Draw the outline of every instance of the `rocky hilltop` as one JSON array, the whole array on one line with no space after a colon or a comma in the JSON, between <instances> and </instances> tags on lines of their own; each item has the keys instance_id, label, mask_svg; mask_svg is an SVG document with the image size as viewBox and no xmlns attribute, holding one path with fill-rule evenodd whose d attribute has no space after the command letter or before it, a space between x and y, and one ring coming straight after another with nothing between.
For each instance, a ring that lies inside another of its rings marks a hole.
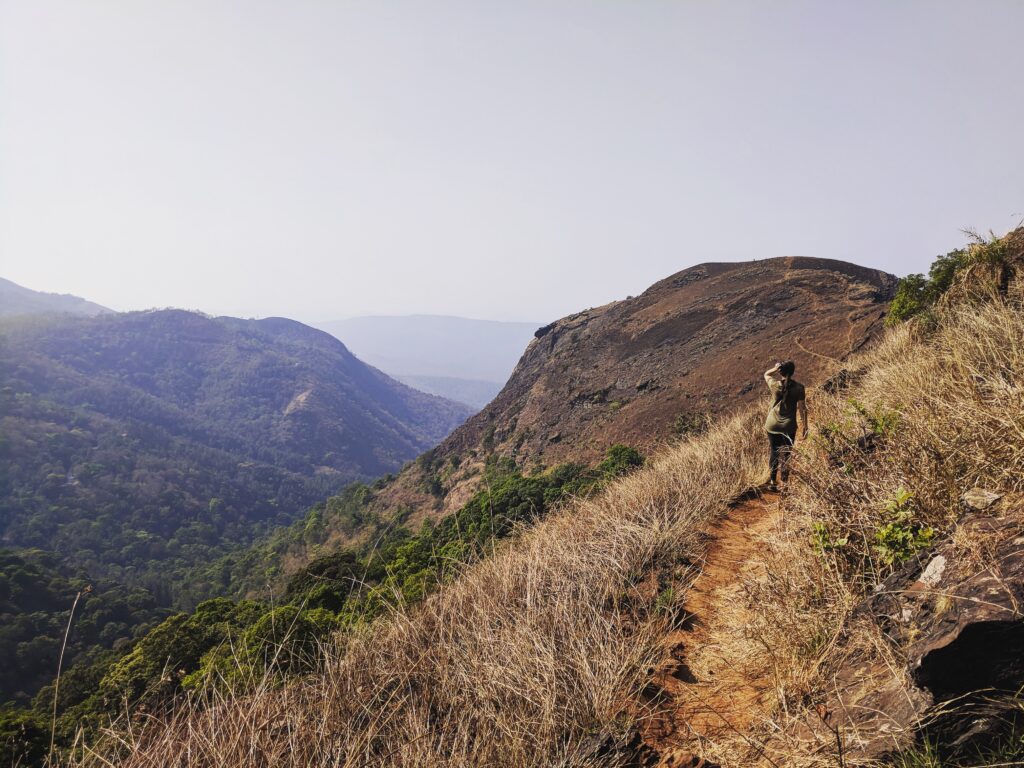
<instances>
[{"instance_id":1,"label":"rocky hilltop","mask_svg":"<svg viewBox=\"0 0 1024 768\"><path fill-rule=\"evenodd\" d=\"M364 499L366 519L395 519L413 527L457 510L478 490L487 466L499 458L512 461L522 473L570 462L592 465L615 443L627 444L649 454L662 444L699 432L707 421L764 398L761 374L771 362L788 355L797 361L799 379L813 385L830 360L860 349L879 332L898 281L890 274L834 260L790 257L751 262L700 264L658 282L641 295L577 313L538 329L505 387L489 405L395 477L379 484ZM335 520L329 511L317 517L319 535L296 537L272 560L271 570L291 573L319 555L348 544L362 534L345 515ZM251 588L266 582L261 570L259 577L240 576Z\"/></svg>"},{"instance_id":2,"label":"rocky hilltop","mask_svg":"<svg viewBox=\"0 0 1024 768\"><path fill-rule=\"evenodd\" d=\"M505 388L490 405L451 436L440 451L464 452L490 445L496 451L533 463L593 459L617 441L648 450L675 434L694 430L707 417L733 411L762 397L761 373L773 361L788 357L797 361L799 379L814 382L826 358L841 358L863 346L879 329L898 281L884 272L826 259L789 257L750 262L700 264L659 282L639 296L572 315L539 329Z\"/></svg>"}]
</instances>

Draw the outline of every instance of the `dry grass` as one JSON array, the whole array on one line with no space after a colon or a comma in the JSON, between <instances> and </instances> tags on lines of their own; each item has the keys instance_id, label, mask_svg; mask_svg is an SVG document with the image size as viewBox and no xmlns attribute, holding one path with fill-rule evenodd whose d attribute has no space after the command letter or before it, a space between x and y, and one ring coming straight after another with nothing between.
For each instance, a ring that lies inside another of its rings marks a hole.
<instances>
[{"instance_id":1,"label":"dry grass","mask_svg":"<svg viewBox=\"0 0 1024 768\"><path fill-rule=\"evenodd\" d=\"M75 766L580 766L634 764L630 744L652 713L643 696L670 622L642 585L656 572L698 560L704 544L699 533L737 495L766 477L759 414L747 414L662 454L650 467L617 483L597 498L575 503L515 538L421 605L376 623L326 649L320 673L239 696L216 695L206 706L184 703L165 717L149 715L116 724L93 749L80 748ZM834 699L837 670L850 658L862 659L879 678L868 683L907 688L904 659L870 618L857 617L853 608L889 569L877 550L876 533L886 521L885 507L902 487L913 496L905 506L915 527L931 526L941 536L956 534L959 495L975 485L1010 494L1024 491L1024 316L1017 302L987 300L940 307L930 328L910 324L893 330L881 345L847 364L853 382L841 391L811 393L811 418L819 433L798 451L782 526L772 531L740 578L751 618L746 632L732 634L726 656L747 661L750 673L771 681L775 695L754 718L756 730L700 744L721 765L836 766L837 749L815 708ZM984 543L961 536L965 562L984 566ZM865 765L853 748L843 765Z\"/></svg>"},{"instance_id":2,"label":"dry grass","mask_svg":"<svg viewBox=\"0 0 1024 768\"><path fill-rule=\"evenodd\" d=\"M635 475L623 479L598 497L573 504L519 536L423 604L341 639L326 654L322 673L240 697L221 696L208 706L180 706L169 715L120 723L96 746L80 756L77 765L182 766L553 766L621 764L647 710L638 704L666 630L667 618L640 585L650 573L699 552L701 523L723 511L728 501L763 478L764 458L755 416L733 420L696 441L678 446Z\"/></svg>"},{"instance_id":3,"label":"dry grass","mask_svg":"<svg viewBox=\"0 0 1024 768\"><path fill-rule=\"evenodd\" d=\"M879 552L876 534L889 519L886 508L901 488L912 494L910 525L934 528L936 539L950 538L961 579L991 566L991 543L958 526L961 493L978 486L1012 496L1024 490L1024 312L1016 300L946 306L928 328L913 324L892 330L880 345L847 364L849 387L833 393L814 392L811 415L819 433L794 458L795 481L787 500L786 523L764 546L758 557L763 567L744 584L749 603L757 605L757 616L731 655L761 659L760 675L772 681L777 695L762 715L764 726L756 733L726 737L706 746L706 754L724 765L836 766L838 749L818 713L818 705L837 706L840 687L851 683L835 676L852 659L866 676L857 682L862 691L889 689L900 694L911 689L902 648L884 636L873 618L853 610L891 570ZM847 725L843 766L872 765L874 761L857 749L887 728L892 748L905 744L909 733L881 715L865 733ZM831 722L841 721L850 712L838 712Z\"/></svg>"}]
</instances>

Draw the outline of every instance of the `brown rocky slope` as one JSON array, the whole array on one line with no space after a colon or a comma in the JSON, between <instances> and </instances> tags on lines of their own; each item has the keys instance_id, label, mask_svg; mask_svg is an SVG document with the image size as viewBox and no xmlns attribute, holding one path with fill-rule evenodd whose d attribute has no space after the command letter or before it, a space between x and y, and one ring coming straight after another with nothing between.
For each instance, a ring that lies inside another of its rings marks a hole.
<instances>
[{"instance_id":1,"label":"brown rocky slope","mask_svg":"<svg viewBox=\"0 0 1024 768\"><path fill-rule=\"evenodd\" d=\"M578 313L539 329L503 390L491 404L388 482L378 483L369 502L370 513L381 520L397 519L414 529L423 521L455 511L478 490L485 462L499 456L513 459L523 472L568 462L594 463L614 443L625 443L648 453L682 433L699 427L705 418L719 417L765 397L760 373L775 359L794 358L800 380L813 384L834 358L842 358L861 347L879 332L898 280L883 272L829 259L788 257L749 262L701 264L658 282L641 295ZM348 521L333 521L329 503L323 515L324 536L272 546L274 563L261 562L286 576L320 554L331 552L361 536ZM241 582L258 583L243 576Z\"/></svg>"},{"instance_id":2,"label":"brown rocky slope","mask_svg":"<svg viewBox=\"0 0 1024 768\"><path fill-rule=\"evenodd\" d=\"M883 272L828 259L786 257L750 262L701 264L660 281L639 296L578 313L539 329L504 389L491 404L448 438L439 451L462 453L486 447L529 463L548 465L566 460L585 461L599 457L610 444L621 442L646 450L706 416L733 411L762 397L760 374L773 360L791 358L797 362L799 378L814 381L823 367L823 358L841 358L860 347L879 330L897 279Z\"/></svg>"}]
</instances>

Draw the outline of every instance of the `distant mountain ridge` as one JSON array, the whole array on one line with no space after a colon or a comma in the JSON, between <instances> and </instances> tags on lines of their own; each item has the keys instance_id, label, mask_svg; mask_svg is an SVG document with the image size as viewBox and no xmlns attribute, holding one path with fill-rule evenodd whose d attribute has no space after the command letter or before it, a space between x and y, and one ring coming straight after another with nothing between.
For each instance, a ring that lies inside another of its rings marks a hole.
<instances>
[{"instance_id":1,"label":"distant mountain ridge","mask_svg":"<svg viewBox=\"0 0 1024 768\"><path fill-rule=\"evenodd\" d=\"M41 292L26 288L6 279L0 278L0 317L49 313L63 313L92 316L114 312L110 309L73 295Z\"/></svg>"},{"instance_id":2,"label":"distant mountain ridge","mask_svg":"<svg viewBox=\"0 0 1024 768\"><path fill-rule=\"evenodd\" d=\"M870 342L880 332L898 281L887 273L839 261L804 257L784 257L748 262L698 264L658 282L641 295L571 315L536 330L507 384L493 401L392 480L377 484L360 499L361 512L352 514L350 499L330 500L316 522L317 536L278 538L262 548L255 577L245 559L237 560L235 584L251 593L267 581L263 574L287 563L286 572L359 539L353 518L395 520L415 531L422 522L453 514L472 497L491 466L512 466L527 474L569 462L594 465L613 444L625 444L651 454L663 444L699 432L707 421L766 398L762 372L784 356L796 360L798 380L814 385L830 359L840 359Z\"/></svg>"},{"instance_id":3,"label":"distant mountain ridge","mask_svg":"<svg viewBox=\"0 0 1024 768\"><path fill-rule=\"evenodd\" d=\"M436 315L411 315L407 316L367 316L319 323L315 326L340 339L361 359L395 377L421 389L481 408L492 399L504 384L540 323L505 322Z\"/></svg>"},{"instance_id":4,"label":"distant mountain ridge","mask_svg":"<svg viewBox=\"0 0 1024 768\"><path fill-rule=\"evenodd\" d=\"M440 396L472 406L476 410L482 408L492 401L502 389L503 384L499 382L453 377L395 374L395 378L408 385L421 391Z\"/></svg>"},{"instance_id":5,"label":"distant mountain ridge","mask_svg":"<svg viewBox=\"0 0 1024 768\"><path fill-rule=\"evenodd\" d=\"M291 523L311 503L355 480L372 478L393 470L440 440L468 415L468 408L406 387L360 361L332 336L287 319L246 320L210 317L178 309L85 317L11 318L0 324L4 442L0 450L0 544L51 549L100 575L163 591L164 600L179 603L217 591L217 585L176 584L177 576L228 546L244 543L269 526Z\"/></svg>"}]
</instances>

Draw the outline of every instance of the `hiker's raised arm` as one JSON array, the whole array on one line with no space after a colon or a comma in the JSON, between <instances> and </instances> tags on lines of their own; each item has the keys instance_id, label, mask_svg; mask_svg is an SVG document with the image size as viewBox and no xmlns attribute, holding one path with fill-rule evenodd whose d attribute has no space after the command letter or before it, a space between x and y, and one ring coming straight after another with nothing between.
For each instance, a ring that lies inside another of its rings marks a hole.
<instances>
[{"instance_id":1,"label":"hiker's raised arm","mask_svg":"<svg viewBox=\"0 0 1024 768\"><path fill-rule=\"evenodd\" d=\"M770 386L773 381L777 381L783 378L779 371L781 364L777 363L776 365L764 372L763 376L766 383Z\"/></svg>"}]
</instances>

